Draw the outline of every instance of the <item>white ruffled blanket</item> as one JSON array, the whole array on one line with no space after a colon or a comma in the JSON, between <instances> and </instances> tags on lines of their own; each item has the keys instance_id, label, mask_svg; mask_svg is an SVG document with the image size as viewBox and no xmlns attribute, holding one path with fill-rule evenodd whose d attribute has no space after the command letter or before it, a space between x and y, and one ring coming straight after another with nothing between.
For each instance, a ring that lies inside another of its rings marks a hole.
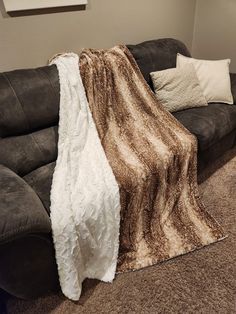
<instances>
[{"instance_id":1,"label":"white ruffled blanket","mask_svg":"<svg viewBox=\"0 0 236 314\"><path fill-rule=\"evenodd\" d=\"M56 65L59 71L60 87L60 108L58 154L51 190L51 218L54 243L61 287L64 294L72 300L78 300L80 296L82 283L85 278L95 278L108 282L112 281L115 275L119 247L120 201L119 188L100 141L87 101L79 70L79 57L75 54L69 53L57 57L50 62Z\"/></svg>"}]
</instances>

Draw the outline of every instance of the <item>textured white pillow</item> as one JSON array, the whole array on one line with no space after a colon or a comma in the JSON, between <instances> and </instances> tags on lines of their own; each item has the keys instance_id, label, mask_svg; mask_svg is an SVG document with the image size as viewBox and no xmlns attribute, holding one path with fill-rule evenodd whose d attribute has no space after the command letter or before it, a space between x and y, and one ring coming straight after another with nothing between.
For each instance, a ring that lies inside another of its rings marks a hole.
<instances>
[{"instance_id":1,"label":"textured white pillow","mask_svg":"<svg viewBox=\"0 0 236 314\"><path fill-rule=\"evenodd\" d=\"M229 67L231 60L229 59L212 61L206 60L202 60L186 57L178 53L177 58L177 67L182 67L188 64L193 64L195 68L202 90L205 96L208 103L215 102L220 102L229 104L233 104L233 97L231 91L231 87L229 71Z\"/></svg>"},{"instance_id":2,"label":"textured white pillow","mask_svg":"<svg viewBox=\"0 0 236 314\"><path fill-rule=\"evenodd\" d=\"M207 106L207 102L202 92L199 81L196 74L194 67L190 64L180 68L173 68L161 71L154 72L150 73L152 80L154 88L155 93L157 98L161 103L168 111L173 112L189 108Z\"/></svg>"}]
</instances>

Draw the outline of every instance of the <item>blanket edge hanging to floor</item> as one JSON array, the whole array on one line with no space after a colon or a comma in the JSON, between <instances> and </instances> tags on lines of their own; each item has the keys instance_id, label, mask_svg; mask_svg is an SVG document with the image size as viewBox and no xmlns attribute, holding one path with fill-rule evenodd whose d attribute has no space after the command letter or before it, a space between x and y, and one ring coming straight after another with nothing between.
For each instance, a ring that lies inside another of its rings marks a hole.
<instances>
[{"instance_id":1,"label":"blanket edge hanging to floor","mask_svg":"<svg viewBox=\"0 0 236 314\"><path fill-rule=\"evenodd\" d=\"M72 300L78 300L80 296L82 283L85 278L93 278L111 282L115 275L119 244L120 202L119 189L114 175L103 150L87 101L79 70L79 59L77 55L72 53L67 53L56 57L49 63L57 66L60 84L60 98L58 155L51 188L51 215L52 231L61 288L64 294Z\"/></svg>"}]
</instances>

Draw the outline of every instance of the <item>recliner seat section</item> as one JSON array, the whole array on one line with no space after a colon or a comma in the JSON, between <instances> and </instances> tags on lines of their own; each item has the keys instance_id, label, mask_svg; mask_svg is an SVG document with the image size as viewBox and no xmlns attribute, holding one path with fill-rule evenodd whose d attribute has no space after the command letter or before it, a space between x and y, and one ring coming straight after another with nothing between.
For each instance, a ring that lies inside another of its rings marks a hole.
<instances>
[{"instance_id":1,"label":"recliner seat section","mask_svg":"<svg viewBox=\"0 0 236 314\"><path fill-rule=\"evenodd\" d=\"M57 153L59 106L60 89L57 69L54 65L34 69L18 70L0 74L0 289L4 290L15 296L23 298L33 298L57 290L59 287L54 248L51 234L50 213L50 190ZM189 109L174 113L175 117L192 133L197 136L199 147L198 162L201 169L236 144L236 105L210 104L208 107ZM128 46L135 58L148 84L152 87L149 72L175 67L177 52L190 57L189 52L182 42L172 39L161 39ZM232 74L231 79L233 96L236 101L236 75Z\"/></svg>"},{"instance_id":2,"label":"recliner seat section","mask_svg":"<svg viewBox=\"0 0 236 314\"><path fill-rule=\"evenodd\" d=\"M59 98L59 84L56 66L35 69L19 70L0 74L0 257L0 288L18 297L27 298L35 297L59 288L54 248L51 235L51 225L49 216L50 198L50 189L53 171L57 154Z\"/></svg>"},{"instance_id":3,"label":"recliner seat section","mask_svg":"<svg viewBox=\"0 0 236 314\"><path fill-rule=\"evenodd\" d=\"M193 108L178 112L173 113L176 119L177 119L193 134L198 138L199 150L203 151L209 148L220 140L232 131L236 129L236 105L231 105L216 103L210 104L207 107Z\"/></svg>"},{"instance_id":4,"label":"recliner seat section","mask_svg":"<svg viewBox=\"0 0 236 314\"><path fill-rule=\"evenodd\" d=\"M231 105L219 103L208 104L208 107L193 108L173 113L176 119L181 123L193 134L198 138L198 170L199 172L204 169L207 165L215 160L234 145L236 142L236 105Z\"/></svg>"}]
</instances>

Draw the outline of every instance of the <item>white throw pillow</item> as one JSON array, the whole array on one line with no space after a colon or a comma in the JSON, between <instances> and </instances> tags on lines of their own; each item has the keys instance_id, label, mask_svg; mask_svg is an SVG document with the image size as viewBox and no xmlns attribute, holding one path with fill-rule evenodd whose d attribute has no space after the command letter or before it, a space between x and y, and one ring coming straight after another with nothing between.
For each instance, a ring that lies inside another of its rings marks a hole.
<instances>
[{"instance_id":1,"label":"white throw pillow","mask_svg":"<svg viewBox=\"0 0 236 314\"><path fill-rule=\"evenodd\" d=\"M189 64L185 66L180 68L173 68L165 70L150 73L151 78L153 83L155 93L157 98L160 102L168 111L173 112L189 108L197 107L206 106L208 105L206 100L201 89L200 84L198 79L193 65Z\"/></svg>"},{"instance_id":2,"label":"white throw pillow","mask_svg":"<svg viewBox=\"0 0 236 314\"><path fill-rule=\"evenodd\" d=\"M186 57L180 54L177 54L177 67L182 67L188 64L193 64L195 68L202 90L205 96L208 103L215 102L225 103L229 104L233 104L233 98L231 90L231 86L229 70L229 66L231 61L230 59L210 61L211 60L202 60Z\"/></svg>"}]
</instances>

